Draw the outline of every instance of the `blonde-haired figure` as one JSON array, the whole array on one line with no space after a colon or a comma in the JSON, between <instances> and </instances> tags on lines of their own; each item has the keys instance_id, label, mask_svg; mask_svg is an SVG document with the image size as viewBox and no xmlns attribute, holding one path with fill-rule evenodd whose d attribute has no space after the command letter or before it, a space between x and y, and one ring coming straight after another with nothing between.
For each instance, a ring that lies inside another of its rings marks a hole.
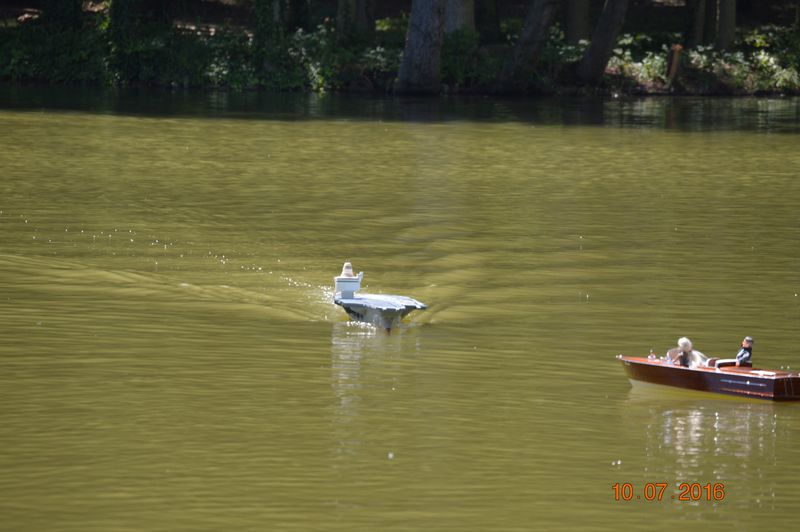
<instances>
[{"instance_id":1,"label":"blonde-haired figure","mask_svg":"<svg viewBox=\"0 0 800 532\"><path fill-rule=\"evenodd\" d=\"M680 365L684 367L693 367L705 365L708 357L702 353L694 350L691 340L686 337L682 337L678 339L678 347L670 349L665 356L671 363Z\"/></svg>"}]
</instances>

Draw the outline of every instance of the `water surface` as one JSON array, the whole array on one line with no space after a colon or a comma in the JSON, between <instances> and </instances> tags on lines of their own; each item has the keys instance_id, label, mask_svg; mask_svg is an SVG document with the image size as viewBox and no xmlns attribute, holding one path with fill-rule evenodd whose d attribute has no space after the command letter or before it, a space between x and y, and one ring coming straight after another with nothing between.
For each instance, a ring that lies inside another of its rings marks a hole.
<instances>
[{"instance_id":1,"label":"water surface","mask_svg":"<svg viewBox=\"0 0 800 532\"><path fill-rule=\"evenodd\" d=\"M732 356L745 333L756 337L755 364L776 368L795 365L800 297L798 99L557 101L401 100L253 95L65 92L0 89L0 515L1 530L373 530L690 529L717 530L790 527L800 510L798 478L800 410L790 405L631 389L614 355L665 351L683 334L709 355ZM331 281L346 259L365 272L369 291L410 295L430 305L390 334L352 324L331 301ZM668 482L664 501L614 501L612 484L630 482L640 495L646 483ZM724 483L725 500L674 501L681 483Z\"/></svg>"}]
</instances>

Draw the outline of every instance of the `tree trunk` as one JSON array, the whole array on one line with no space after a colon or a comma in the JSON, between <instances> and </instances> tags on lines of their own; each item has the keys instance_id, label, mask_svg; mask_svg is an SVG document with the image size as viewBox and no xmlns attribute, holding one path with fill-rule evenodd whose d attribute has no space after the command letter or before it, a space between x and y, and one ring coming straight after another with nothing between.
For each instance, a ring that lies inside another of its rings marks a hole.
<instances>
[{"instance_id":1,"label":"tree trunk","mask_svg":"<svg viewBox=\"0 0 800 532\"><path fill-rule=\"evenodd\" d=\"M166 5L157 0L114 0L109 9L109 28L110 40L119 51L139 40L141 31L156 32L169 31L172 25L172 19Z\"/></svg>"},{"instance_id":2,"label":"tree trunk","mask_svg":"<svg viewBox=\"0 0 800 532\"><path fill-rule=\"evenodd\" d=\"M476 29L480 35L480 42L483 44L489 44L500 43L504 41L504 36L500 27L500 22L497 11L497 0L475 0L475 19Z\"/></svg>"},{"instance_id":3,"label":"tree trunk","mask_svg":"<svg viewBox=\"0 0 800 532\"><path fill-rule=\"evenodd\" d=\"M587 84L596 84L601 80L608 62L611 56L618 35L623 24L629 0L606 0L601 16L593 33L590 45L577 68L576 74L580 82Z\"/></svg>"},{"instance_id":4,"label":"tree trunk","mask_svg":"<svg viewBox=\"0 0 800 532\"><path fill-rule=\"evenodd\" d=\"M444 27L445 34L449 34L461 29L465 29L475 31L475 0L446 0L445 13L445 20Z\"/></svg>"},{"instance_id":5,"label":"tree trunk","mask_svg":"<svg viewBox=\"0 0 800 532\"><path fill-rule=\"evenodd\" d=\"M444 0L413 0L404 49L403 56L395 86L395 92L402 93L435 94L441 90L440 82L441 78L441 51L443 39L444 7Z\"/></svg>"},{"instance_id":6,"label":"tree trunk","mask_svg":"<svg viewBox=\"0 0 800 532\"><path fill-rule=\"evenodd\" d=\"M374 15L374 0L339 0L337 10L337 31L342 35L348 36L355 34L367 34L374 31L375 20Z\"/></svg>"},{"instance_id":7,"label":"tree trunk","mask_svg":"<svg viewBox=\"0 0 800 532\"><path fill-rule=\"evenodd\" d=\"M719 0L718 17L718 27L715 45L716 49L722 51L729 49L733 43L736 26L736 0Z\"/></svg>"},{"instance_id":8,"label":"tree trunk","mask_svg":"<svg viewBox=\"0 0 800 532\"><path fill-rule=\"evenodd\" d=\"M703 29L703 42L706 44L710 44L714 43L717 35L718 5L718 0L705 0L705 11Z\"/></svg>"},{"instance_id":9,"label":"tree trunk","mask_svg":"<svg viewBox=\"0 0 800 532\"><path fill-rule=\"evenodd\" d=\"M110 59L111 67L123 82L133 82L149 80L152 75L145 66L147 59L143 57L141 50L141 42L149 42L153 39L161 39L171 31L172 21L170 14L162 2L155 0L114 0L109 7L109 19L108 34L111 45L111 55Z\"/></svg>"},{"instance_id":10,"label":"tree trunk","mask_svg":"<svg viewBox=\"0 0 800 532\"><path fill-rule=\"evenodd\" d=\"M684 37L684 42L687 48L692 49L703 43L703 34L705 17L706 13L705 8L706 0L687 0L688 21Z\"/></svg>"},{"instance_id":11,"label":"tree trunk","mask_svg":"<svg viewBox=\"0 0 800 532\"><path fill-rule=\"evenodd\" d=\"M336 18L336 31L341 35L348 35L354 31L355 25L355 20L357 8L357 0L338 0Z\"/></svg>"},{"instance_id":12,"label":"tree trunk","mask_svg":"<svg viewBox=\"0 0 800 532\"><path fill-rule=\"evenodd\" d=\"M253 0L253 10L255 22L254 27L254 40L256 48L261 51L272 46L281 37L281 6L279 0Z\"/></svg>"},{"instance_id":13,"label":"tree trunk","mask_svg":"<svg viewBox=\"0 0 800 532\"><path fill-rule=\"evenodd\" d=\"M566 39L569 44L576 44L583 39L588 40L591 35L590 10L590 0L568 0L566 8Z\"/></svg>"},{"instance_id":14,"label":"tree trunk","mask_svg":"<svg viewBox=\"0 0 800 532\"><path fill-rule=\"evenodd\" d=\"M301 28L306 30L310 29L311 23L311 0L284 0L283 5L283 26L288 33L293 33L296 29Z\"/></svg>"},{"instance_id":15,"label":"tree trunk","mask_svg":"<svg viewBox=\"0 0 800 532\"><path fill-rule=\"evenodd\" d=\"M358 32L370 34L374 32L375 28L374 0L359 0L358 5L358 14L356 20L356 27Z\"/></svg>"},{"instance_id":16,"label":"tree trunk","mask_svg":"<svg viewBox=\"0 0 800 532\"><path fill-rule=\"evenodd\" d=\"M546 41L549 29L553 22L559 2L558 0L531 0L522 30L516 45L512 53L508 58L501 73L500 82L503 87L507 89L516 81L525 81L526 77L530 75L534 67L543 43Z\"/></svg>"},{"instance_id":17,"label":"tree trunk","mask_svg":"<svg viewBox=\"0 0 800 532\"><path fill-rule=\"evenodd\" d=\"M135 31L135 24L137 19L136 4L137 2L129 0L115 0L111 5L109 9L109 35L114 55L120 55L125 51Z\"/></svg>"}]
</instances>

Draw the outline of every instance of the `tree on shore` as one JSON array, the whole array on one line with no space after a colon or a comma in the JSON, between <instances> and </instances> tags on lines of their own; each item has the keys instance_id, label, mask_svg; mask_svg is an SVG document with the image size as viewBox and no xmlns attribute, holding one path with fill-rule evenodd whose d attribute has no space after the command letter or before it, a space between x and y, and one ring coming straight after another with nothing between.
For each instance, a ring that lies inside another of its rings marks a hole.
<instances>
[{"instance_id":1,"label":"tree on shore","mask_svg":"<svg viewBox=\"0 0 800 532\"><path fill-rule=\"evenodd\" d=\"M503 34L501 30L497 7L497 0L475 0L474 8L475 10L475 27L480 36L481 43L486 44L495 43L499 43L503 41Z\"/></svg>"},{"instance_id":2,"label":"tree on shore","mask_svg":"<svg viewBox=\"0 0 800 532\"><path fill-rule=\"evenodd\" d=\"M590 44L576 70L577 77L580 82L586 84L596 84L601 80L613 50L618 35L622 27L627 9L629 0L606 0L602 13L592 36Z\"/></svg>"},{"instance_id":3,"label":"tree on shore","mask_svg":"<svg viewBox=\"0 0 800 532\"><path fill-rule=\"evenodd\" d=\"M720 51L728 50L733 43L736 27L736 0L687 0L687 9L689 13L689 22L684 37L684 42L688 48L694 48L702 43L713 44L716 49Z\"/></svg>"},{"instance_id":4,"label":"tree on shore","mask_svg":"<svg viewBox=\"0 0 800 532\"><path fill-rule=\"evenodd\" d=\"M705 18L705 8L706 0L687 0L686 6L687 16L687 22L684 33L684 44L686 48L694 48L703 43Z\"/></svg>"},{"instance_id":5,"label":"tree on shore","mask_svg":"<svg viewBox=\"0 0 800 532\"><path fill-rule=\"evenodd\" d=\"M474 31L476 27L475 22L475 0L446 0L444 30L446 34L450 34L456 31L463 29Z\"/></svg>"},{"instance_id":6,"label":"tree on shore","mask_svg":"<svg viewBox=\"0 0 800 532\"><path fill-rule=\"evenodd\" d=\"M514 50L508 57L504 65L499 82L501 90L513 90L515 85L520 89L524 89L528 79L532 73L542 47L548 36L548 31L553 22L559 2L558 0L531 0L523 27Z\"/></svg>"},{"instance_id":7,"label":"tree on shore","mask_svg":"<svg viewBox=\"0 0 800 532\"><path fill-rule=\"evenodd\" d=\"M282 20L285 31L292 33L298 28L309 29L311 28L312 11L311 0L285 0L282 12Z\"/></svg>"},{"instance_id":8,"label":"tree on shore","mask_svg":"<svg viewBox=\"0 0 800 532\"><path fill-rule=\"evenodd\" d=\"M413 0L408 26L402 60L394 89L398 93L434 94L440 92L441 68L441 51L443 40L444 10L444 0Z\"/></svg>"},{"instance_id":9,"label":"tree on shore","mask_svg":"<svg viewBox=\"0 0 800 532\"><path fill-rule=\"evenodd\" d=\"M172 20L169 8L173 6L155 0L115 0L111 4L109 12L109 34L111 45L111 64L119 74L121 79L128 81L141 81L147 77L147 70L144 66L146 53L142 49L141 43L152 40L154 35L162 35L170 30L172 26Z\"/></svg>"},{"instance_id":10,"label":"tree on shore","mask_svg":"<svg viewBox=\"0 0 800 532\"><path fill-rule=\"evenodd\" d=\"M576 44L582 39L588 40L591 36L590 4L590 0L568 0L566 4L565 15L566 22L565 27L566 39L569 44Z\"/></svg>"},{"instance_id":11,"label":"tree on shore","mask_svg":"<svg viewBox=\"0 0 800 532\"><path fill-rule=\"evenodd\" d=\"M718 8L718 0L704 0L703 34L702 41L705 44L714 44L717 32Z\"/></svg>"},{"instance_id":12,"label":"tree on shore","mask_svg":"<svg viewBox=\"0 0 800 532\"><path fill-rule=\"evenodd\" d=\"M253 12L255 20L254 29L254 38L256 49L260 51L271 45L280 39L282 35L280 20L281 20L281 6L279 0L253 0Z\"/></svg>"},{"instance_id":13,"label":"tree on shore","mask_svg":"<svg viewBox=\"0 0 800 532\"><path fill-rule=\"evenodd\" d=\"M731 46L733 42L736 26L736 0L718 0L717 34L715 44L716 49L722 51L728 50Z\"/></svg>"},{"instance_id":14,"label":"tree on shore","mask_svg":"<svg viewBox=\"0 0 800 532\"><path fill-rule=\"evenodd\" d=\"M358 34L363 35L372 33L375 27L374 6L374 0L338 0L336 21L337 31L341 35L347 37Z\"/></svg>"}]
</instances>

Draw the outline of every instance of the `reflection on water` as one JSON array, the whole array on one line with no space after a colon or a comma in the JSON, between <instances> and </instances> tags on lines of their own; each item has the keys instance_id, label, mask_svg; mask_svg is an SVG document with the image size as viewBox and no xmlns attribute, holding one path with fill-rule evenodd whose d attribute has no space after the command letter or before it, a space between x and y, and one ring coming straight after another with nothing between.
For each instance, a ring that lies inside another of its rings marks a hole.
<instances>
[{"instance_id":1,"label":"reflection on water","mask_svg":"<svg viewBox=\"0 0 800 532\"><path fill-rule=\"evenodd\" d=\"M673 129L681 131L718 131L725 130L800 133L800 98L707 98L703 97L595 99L587 98L500 99L479 97L425 98L391 98L328 94L268 94L256 92L175 92L134 89L94 90L62 88L55 92L48 88L26 87L0 84L0 103L8 109L51 109L88 112L162 116L204 116L214 118L301 120L351 119L372 121L431 122L463 121L492 122L523 122L542 125L577 126L598 126Z\"/></svg>"},{"instance_id":2,"label":"reflection on water","mask_svg":"<svg viewBox=\"0 0 800 532\"><path fill-rule=\"evenodd\" d=\"M396 364L402 363L402 357L419 356L421 352L420 338L414 328L403 325L388 334L382 329L357 322L334 322L331 335L331 359L332 385L336 400L333 417L335 437L338 444L335 452L357 456L361 443L362 431L367 428L359 417L363 402L364 387L381 383L384 390L389 393L397 391L401 378ZM369 374L362 378L363 371Z\"/></svg>"},{"instance_id":3,"label":"reflection on water","mask_svg":"<svg viewBox=\"0 0 800 532\"><path fill-rule=\"evenodd\" d=\"M668 480L672 483L720 483L726 486L726 498L721 501L681 501L680 506L689 504L706 509L731 504L766 510L775 509L776 498L780 497L786 479L780 472L786 465L780 458L790 431L791 418L784 418L786 414L793 416L791 405L780 405L771 402L732 398L719 398L711 394L669 390L661 387L634 387L625 406L625 417L629 435L643 444L643 481L652 482Z\"/></svg>"},{"instance_id":4,"label":"reflection on water","mask_svg":"<svg viewBox=\"0 0 800 532\"><path fill-rule=\"evenodd\" d=\"M688 472L695 470L700 464L715 456L737 457L742 458L750 456L762 459L767 456L774 456L776 431L776 415L772 404L757 404L747 403L723 410L699 403L699 407L650 405L649 416L654 422L648 425L651 439L658 442L657 448L649 449L649 455L655 457L660 452L671 454L679 477L686 477Z\"/></svg>"}]
</instances>

